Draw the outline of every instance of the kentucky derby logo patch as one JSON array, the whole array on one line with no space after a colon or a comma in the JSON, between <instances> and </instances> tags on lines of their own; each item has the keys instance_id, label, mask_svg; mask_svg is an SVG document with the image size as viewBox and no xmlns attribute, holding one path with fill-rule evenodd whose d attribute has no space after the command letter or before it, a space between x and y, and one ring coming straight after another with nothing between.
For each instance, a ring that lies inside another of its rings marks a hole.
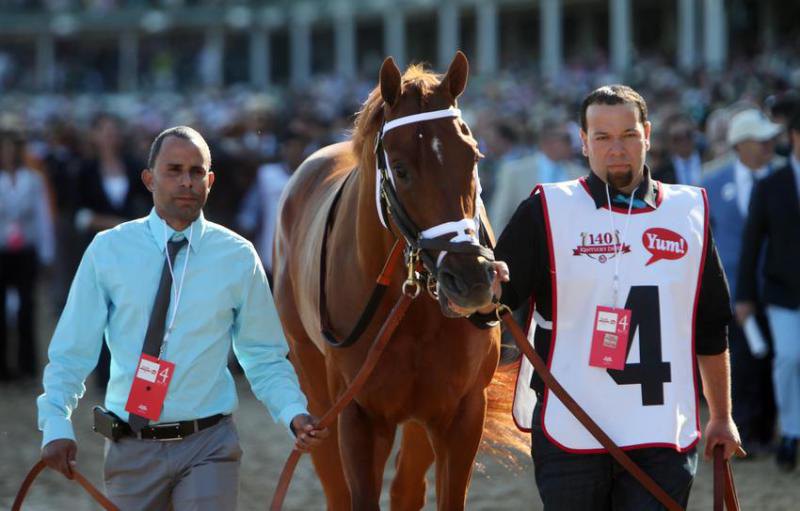
<instances>
[{"instance_id":1,"label":"kentucky derby logo patch","mask_svg":"<svg viewBox=\"0 0 800 511\"><path fill-rule=\"evenodd\" d=\"M688 245L684 238L679 234L664 228L650 228L645 231L642 236L642 242L645 249L652 255L645 265L648 266L662 259L675 260L679 259L686 255L688 249Z\"/></svg>"},{"instance_id":2,"label":"kentucky derby logo patch","mask_svg":"<svg viewBox=\"0 0 800 511\"><path fill-rule=\"evenodd\" d=\"M618 253L623 254L631 252L630 245L620 243L619 231L615 230L614 233L609 232L589 233L585 232L581 233L581 244L576 247L573 251L573 256L587 256L592 259L603 263L612 258Z\"/></svg>"}]
</instances>

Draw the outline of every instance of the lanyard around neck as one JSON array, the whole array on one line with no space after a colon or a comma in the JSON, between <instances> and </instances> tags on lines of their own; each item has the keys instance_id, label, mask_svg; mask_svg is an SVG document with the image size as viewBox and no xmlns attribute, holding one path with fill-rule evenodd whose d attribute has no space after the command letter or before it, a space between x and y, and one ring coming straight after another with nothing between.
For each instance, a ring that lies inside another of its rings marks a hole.
<instances>
[{"instance_id":1,"label":"lanyard around neck","mask_svg":"<svg viewBox=\"0 0 800 511\"><path fill-rule=\"evenodd\" d=\"M624 247L624 243L627 235L635 193L635 189L631 194L624 230L621 236L618 236L619 243L612 245L614 252L614 259L613 296L612 306L617 309L619 289L619 263ZM608 203L608 207L611 229L613 234L617 233L614 220L614 215L611 202L608 183L606 183L605 188Z\"/></svg>"},{"instance_id":2,"label":"lanyard around neck","mask_svg":"<svg viewBox=\"0 0 800 511\"><path fill-rule=\"evenodd\" d=\"M168 337L171 333L175 320L183 289L191 250L190 250L193 234L193 230L194 224L191 225L187 246L187 254L185 258L180 281L176 281L171 259L170 261L169 250L167 242L167 225L164 221L164 244L167 262L172 280L175 284L173 290L173 298L174 304L171 317L166 328L159 356L160 359L166 347Z\"/></svg>"}]
</instances>

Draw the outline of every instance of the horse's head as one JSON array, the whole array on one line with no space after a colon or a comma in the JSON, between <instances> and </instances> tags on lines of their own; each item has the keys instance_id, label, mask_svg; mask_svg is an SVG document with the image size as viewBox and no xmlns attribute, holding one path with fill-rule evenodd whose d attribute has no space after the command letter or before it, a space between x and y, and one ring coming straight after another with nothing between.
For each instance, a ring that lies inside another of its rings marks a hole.
<instances>
[{"instance_id":1,"label":"horse's head","mask_svg":"<svg viewBox=\"0 0 800 511\"><path fill-rule=\"evenodd\" d=\"M383 100L383 126L376 139L376 155L379 172L378 181L393 222L410 244L418 249L427 269L438 281L439 300L444 313L450 316L454 315L447 305L447 299L464 308L482 307L490 303L493 272L489 261L494 257L489 249L481 246L481 207L477 163L482 158L477 143L456 107L456 101L465 89L469 66L464 53L458 52L442 79L415 66L409 69L403 77L391 57L385 60L380 71L380 93ZM488 240L488 232L484 229L484 240Z\"/></svg>"}]
</instances>

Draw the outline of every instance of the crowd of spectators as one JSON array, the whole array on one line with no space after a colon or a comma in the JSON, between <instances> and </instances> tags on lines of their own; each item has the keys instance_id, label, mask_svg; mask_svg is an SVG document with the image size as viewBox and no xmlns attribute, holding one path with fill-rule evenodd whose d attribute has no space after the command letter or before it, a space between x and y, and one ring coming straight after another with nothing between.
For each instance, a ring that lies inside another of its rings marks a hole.
<instances>
[{"instance_id":1,"label":"crowd of spectators","mask_svg":"<svg viewBox=\"0 0 800 511\"><path fill-rule=\"evenodd\" d=\"M148 214L150 200L138 177L154 135L168 126L183 124L197 128L209 141L217 179L206 209L206 216L253 239L268 269L271 228L281 187L303 158L321 146L347 139L355 113L376 81L347 82L332 76L323 76L302 90L277 88L259 91L236 87L211 92L128 94L76 94L72 95L8 93L0 96L0 140L22 151L20 158L5 158L2 164L31 170L42 184L33 187L43 200L31 195L32 208L47 208L49 219L27 232L26 258L41 261L49 285L52 310L61 310L80 255L94 233L123 221ZM485 202L499 234L510 214L507 202L520 201L536 182L574 177L585 171L579 144L577 117L579 100L589 91L602 84L624 81L642 93L651 108L649 116L653 124L653 147L648 156L649 167L657 173L677 154L686 154L686 166L675 170L674 181L696 184L737 157L728 138L728 122L733 114L748 108L760 110L785 127L800 102L800 63L790 47L746 60L735 60L725 72L682 74L657 57L639 59L628 77L616 77L603 67L569 66L557 81L545 82L532 73L505 71L493 77L473 77L459 103L465 120L478 140L485 158L479 168ZM20 287L33 286L39 272L23 283L3 279L0 295L11 298L5 306L11 324L28 324L24 313L15 321L13 315L32 305ZM0 367L0 377L7 379L35 374L34 361L20 358L20 366ZM17 334L18 353L32 353L35 339L30 329L21 328ZM791 147L785 129L774 145L775 161L786 161ZM55 254L47 252L45 240L36 237L54 238ZM1 352L12 351L3 327ZM528 166L539 174L525 176ZM516 198L503 189L523 194ZM0 168L1 174L16 169Z\"/></svg>"},{"instance_id":2,"label":"crowd of spectators","mask_svg":"<svg viewBox=\"0 0 800 511\"><path fill-rule=\"evenodd\" d=\"M7 10L29 11L36 12L40 11L57 12L71 11L104 12L118 8L166 8L188 6L203 4L217 5L225 4L227 0L0 0L0 8Z\"/></svg>"}]
</instances>

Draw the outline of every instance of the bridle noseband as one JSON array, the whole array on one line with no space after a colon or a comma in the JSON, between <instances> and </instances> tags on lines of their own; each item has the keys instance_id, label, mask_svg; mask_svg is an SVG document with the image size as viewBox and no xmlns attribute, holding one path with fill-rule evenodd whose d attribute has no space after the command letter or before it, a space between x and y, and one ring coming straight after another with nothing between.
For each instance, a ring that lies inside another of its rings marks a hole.
<instances>
[{"instance_id":1,"label":"bridle noseband","mask_svg":"<svg viewBox=\"0 0 800 511\"><path fill-rule=\"evenodd\" d=\"M408 124L452 117L460 117L461 113L458 108L449 108L405 116L386 122L376 136L375 148L376 164L376 205L380 221L385 228L389 229L387 215L391 217L411 252L418 254L431 277L436 276L439 265L448 253L456 253L481 256L490 261L495 260L487 230L480 217L481 204L481 189L476 166L474 170L474 179L476 180L475 217L446 222L424 230L420 229L410 217L397 196L393 174L390 169L388 155L384 147L383 138L389 130ZM434 260L430 252L440 251L438 258ZM453 235L448 239L443 238L448 235Z\"/></svg>"}]
</instances>

